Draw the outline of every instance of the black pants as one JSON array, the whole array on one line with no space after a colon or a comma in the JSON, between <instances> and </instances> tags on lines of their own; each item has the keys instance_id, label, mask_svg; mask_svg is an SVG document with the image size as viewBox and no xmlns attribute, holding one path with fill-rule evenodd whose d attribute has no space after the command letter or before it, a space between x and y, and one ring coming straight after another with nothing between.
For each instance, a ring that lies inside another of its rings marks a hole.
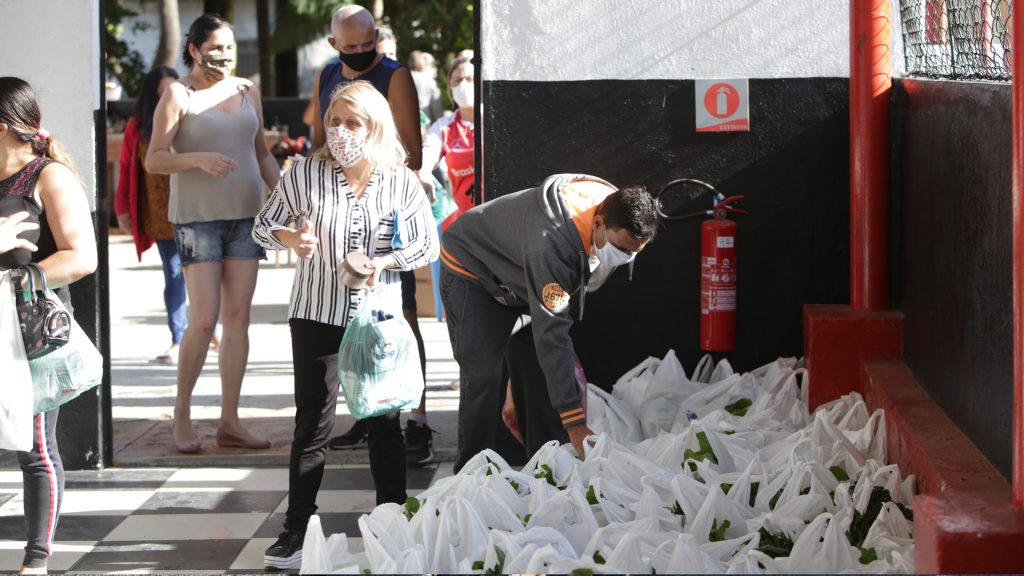
<instances>
[{"instance_id":1,"label":"black pants","mask_svg":"<svg viewBox=\"0 0 1024 576\"><path fill-rule=\"evenodd\" d=\"M59 515L64 488L64 472L57 446L55 432L59 408L36 415L33 420L33 449L29 452L18 452L17 454L23 477L24 499L24 522L27 542L23 562L24 566L34 568L46 567Z\"/></svg>"},{"instance_id":2,"label":"black pants","mask_svg":"<svg viewBox=\"0 0 1024 576\"><path fill-rule=\"evenodd\" d=\"M307 320L291 318L289 322L291 330L296 410L294 437L291 450L289 468L289 494L285 525L286 531L305 532L309 517L317 511L316 498L322 481L326 456L326 446L334 425L339 383L336 374L327 374L327 367L332 355L336 357L345 328ZM396 412L367 419L370 465L375 484L377 505L387 502L405 503L406 497L406 480L405 449L400 422L400 412Z\"/></svg>"},{"instance_id":3,"label":"black pants","mask_svg":"<svg viewBox=\"0 0 1024 576\"><path fill-rule=\"evenodd\" d=\"M526 326L511 337L506 353L511 383L512 394L525 447L525 454L527 459L531 458L541 446L552 440L557 440L561 443L567 443L569 439L558 413L552 405L545 376L537 358L533 334L531 326Z\"/></svg>"},{"instance_id":4,"label":"black pants","mask_svg":"<svg viewBox=\"0 0 1024 576\"><path fill-rule=\"evenodd\" d=\"M545 379L535 380L526 388L520 387L521 397L517 398L516 381L541 372L534 353L531 361L536 368L521 369L519 359L528 352L520 341L510 347L512 329L526 308L514 308L500 304L476 282L464 278L442 267L440 277L441 291L454 356L460 367L460 396L458 442L455 471L459 471L466 462L481 450L495 449L498 426L503 426L500 414L507 383L503 367L507 349L515 353L509 357L509 371L513 380L513 395L521 418L526 421L527 458L540 444L553 439L565 440L564 431L559 432L561 422L551 405ZM554 430L549 420L558 423ZM533 344L531 339L525 346Z\"/></svg>"}]
</instances>

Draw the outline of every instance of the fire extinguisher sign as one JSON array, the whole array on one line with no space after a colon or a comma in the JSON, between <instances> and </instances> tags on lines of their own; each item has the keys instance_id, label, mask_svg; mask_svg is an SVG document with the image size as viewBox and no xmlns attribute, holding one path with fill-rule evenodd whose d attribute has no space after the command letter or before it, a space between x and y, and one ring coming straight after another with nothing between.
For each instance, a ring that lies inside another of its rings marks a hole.
<instances>
[{"instance_id":1,"label":"fire extinguisher sign","mask_svg":"<svg viewBox=\"0 0 1024 576\"><path fill-rule=\"evenodd\" d=\"M748 79L727 79L723 80L707 79L697 79L695 83L696 132L729 132L750 130Z\"/></svg>"}]
</instances>

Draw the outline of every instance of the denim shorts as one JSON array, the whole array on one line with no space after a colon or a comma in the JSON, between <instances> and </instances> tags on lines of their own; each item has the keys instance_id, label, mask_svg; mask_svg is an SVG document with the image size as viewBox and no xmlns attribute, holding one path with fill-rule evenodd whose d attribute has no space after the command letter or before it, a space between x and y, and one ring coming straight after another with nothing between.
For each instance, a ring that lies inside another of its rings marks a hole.
<instances>
[{"instance_id":1,"label":"denim shorts","mask_svg":"<svg viewBox=\"0 0 1024 576\"><path fill-rule=\"evenodd\" d=\"M233 220L219 220L203 222L194 222L183 224L174 224L175 238L182 266L204 262L218 262L231 259L266 259L266 251L251 238L255 218Z\"/></svg>"}]
</instances>

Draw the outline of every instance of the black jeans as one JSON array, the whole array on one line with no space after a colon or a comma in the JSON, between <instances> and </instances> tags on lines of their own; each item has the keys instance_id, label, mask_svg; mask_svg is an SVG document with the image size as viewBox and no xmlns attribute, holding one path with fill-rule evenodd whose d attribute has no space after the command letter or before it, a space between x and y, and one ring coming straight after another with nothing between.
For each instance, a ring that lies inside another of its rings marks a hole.
<instances>
[{"instance_id":1,"label":"black jeans","mask_svg":"<svg viewBox=\"0 0 1024 576\"><path fill-rule=\"evenodd\" d=\"M531 458L541 446L552 440L557 440L563 444L569 441L568 435L561 422L561 418L556 409L552 406L545 376L537 358L532 328L529 324L511 337L506 353L513 399L516 409L521 433L524 441L526 458Z\"/></svg>"},{"instance_id":2,"label":"black jeans","mask_svg":"<svg viewBox=\"0 0 1024 576\"><path fill-rule=\"evenodd\" d=\"M503 375L503 361L513 327L525 309L512 308L499 303L476 282L462 277L442 266L440 276L441 294L454 355L460 369L460 400L458 416L458 444L455 471L459 471L466 462L480 451L489 448L494 450L497 429L501 420L501 405L504 399L506 381Z\"/></svg>"},{"instance_id":3,"label":"black jeans","mask_svg":"<svg viewBox=\"0 0 1024 576\"><path fill-rule=\"evenodd\" d=\"M326 446L334 425L339 384L337 374L327 374L327 367L332 355L336 357L345 328L308 320L292 318L289 322L291 330L296 411L294 436L290 455L288 508L285 521L285 530L304 533L310 516L317 511L316 498L322 481L326 456ZM376 490L377 504L388 502L404 503L406 499L406 480L405 447L400 422L400 412L396 412L367 419L370 465Z\"/></svg>"}]
</instances>

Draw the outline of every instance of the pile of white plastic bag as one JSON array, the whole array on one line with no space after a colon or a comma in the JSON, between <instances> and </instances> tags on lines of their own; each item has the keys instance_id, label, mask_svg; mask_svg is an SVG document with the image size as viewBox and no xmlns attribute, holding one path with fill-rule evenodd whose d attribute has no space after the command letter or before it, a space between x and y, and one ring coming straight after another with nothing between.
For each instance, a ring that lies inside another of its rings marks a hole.
<instances>
[{"instance_id":1,"label":"pile of white plastic bag","mask_svg":"<svg viewBox=\"0 0 1024 576\"><path fill-rule=\"evenodd\" d=\"M476 455L457 475L440 480L405 505L383 504L358 520L365 552L350 554L344 533L325 539L317 516L311 519L304 543L302 573L637 573L849 573L914 572L911 504L913 477L903 479L896 465L886 465L884 420L881 412L869 414L860 395L849 395L808 413L808 376L796 359L781 359L746 374L735 374L725 360L714 366L706 356L688 378L673 351L662 360L649 358L620 379L610 395L590 384L587 422L596 435L581 461L570 445L547 444L518 472L491 450Z\"/></svg>"}]
</instances>

